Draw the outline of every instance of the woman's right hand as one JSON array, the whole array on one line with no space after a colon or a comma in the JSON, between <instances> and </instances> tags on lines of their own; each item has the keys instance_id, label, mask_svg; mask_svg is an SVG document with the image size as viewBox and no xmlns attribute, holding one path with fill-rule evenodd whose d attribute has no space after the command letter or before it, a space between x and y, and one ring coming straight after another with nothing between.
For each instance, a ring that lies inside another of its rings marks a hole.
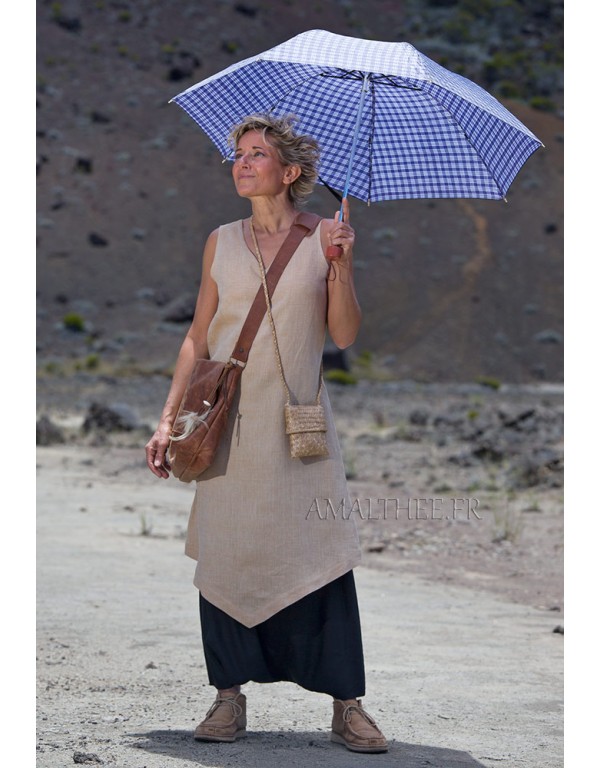
<instances>
[{"instance_id":1,"label":"woman's right hand","mask_svg":"<svg viewBox=\"0 0 600 768\"><path fill-rule=\"evenodd\" d=\"M218 288L211 275L211 269L215 254L218 235L218 230L214 230L208 237L203 257L202 277L193 320L179 352L170 389L155 432L146 445L145 449L147 466L154 475L160 478L167 479L170 475L171 468L167 454L173 422L175 421L184 392L195 361L201 357L208 358L207 332L218 305Z\"/></svg>"},{"instance_id":2,"label":"woman's right hand","mask_svg":"<svg viewBox=\"0 0 600 768\"><path fill-rule=\"evenodd\" d=\"M161 422L153 435L145 446L146 460L148 467L154 475L160 478L168 479L171 467L168 460L167 453L171 431L170 425Z\"/></svg>"}]
</instances>

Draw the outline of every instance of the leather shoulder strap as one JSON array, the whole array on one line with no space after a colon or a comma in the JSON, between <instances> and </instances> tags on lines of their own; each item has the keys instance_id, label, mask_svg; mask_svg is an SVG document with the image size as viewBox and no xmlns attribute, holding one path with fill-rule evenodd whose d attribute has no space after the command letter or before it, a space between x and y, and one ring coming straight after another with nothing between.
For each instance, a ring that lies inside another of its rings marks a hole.
<instances>
[{"instance_id":1,"label":"leather shoulder strap","mask_svg":"<svg viewBox=\"0 0 600 768\"><path fill-rule=\"evenodd\" d=\"M298 247L304 238L315 230L322 218L316 214L307 212L300 212L296 217L288 235L274 259L267 272L267 284L269 296L273 296L277 284L287 265ZM266 306L263 287L261 283L256 295L231 356L236 360L245 364L248 358L249 352L259 327L266 312Z\"/></svg>"},{"instance_id":2,"label":"leather shoulder strap","mask_svg":"<svg viewBox=\"0 0 600 768\"><path fill-rule=\"evenodd\" d=\"M311 234L315 230L322 219L322 217L317 214L310 212L300 212L297 216L295 220L295 224L300 225L304 227L308 230L307 234Z\"/></svg>"}]
</instances>

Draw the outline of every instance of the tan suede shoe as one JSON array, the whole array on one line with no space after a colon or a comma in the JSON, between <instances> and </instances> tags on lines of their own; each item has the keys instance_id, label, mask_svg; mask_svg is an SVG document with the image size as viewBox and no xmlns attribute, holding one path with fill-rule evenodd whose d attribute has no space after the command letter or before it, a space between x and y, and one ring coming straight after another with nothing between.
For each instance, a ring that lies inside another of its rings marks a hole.
<instances>
[{"instance_id":1,"label":"tan suede shoe","mask_svg":"<svg viewBox=\"0 0 600 768\"><path fill-rule=\"evenodd\" d=\"M388 748L387 741L373 719L363 708L361 700L350 700L344 701L335 699L333 703L334 711L332 724L331 741L344 745L351 751L367 753L387 752Z\"/></svg>"},{"instance_id":2,"label":"tan suede shoe","mask_svg":"<svg viewBox=\"0 0 600 768\"><path fill-rule=\"evenodd\" d=\"M239 692L236 696L222 698L218 696L208 711L205 719L195 728L194 737L197 740L216 742L234 742L237 738L246 736L246 696Z\"/></svg>"}]
</instances>

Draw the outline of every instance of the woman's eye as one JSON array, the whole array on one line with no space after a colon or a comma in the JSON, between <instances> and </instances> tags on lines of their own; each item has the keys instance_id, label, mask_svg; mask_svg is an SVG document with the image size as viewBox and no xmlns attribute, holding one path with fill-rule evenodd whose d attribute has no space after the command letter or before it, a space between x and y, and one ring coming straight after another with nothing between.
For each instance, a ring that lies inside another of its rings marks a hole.
<instances>
[{"instance_id":1,"label":"woman's eye","mask_svg":"<svg viewBox=\"0 0 600 768\"><path fill-rule=\"evenodd\" d=\"M264 157L265 153L259 150L255 150L252 154L253 157ZM243 159L244 155L245 154L239 153L234 156L234 162Z\"/></svg>"}]
</instances>

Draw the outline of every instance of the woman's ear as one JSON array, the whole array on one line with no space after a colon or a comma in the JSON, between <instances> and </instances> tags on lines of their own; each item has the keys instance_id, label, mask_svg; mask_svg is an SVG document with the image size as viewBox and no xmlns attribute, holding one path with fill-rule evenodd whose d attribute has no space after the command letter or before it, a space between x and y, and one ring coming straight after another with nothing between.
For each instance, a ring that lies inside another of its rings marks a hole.
<instances>
[{"instance_id":1,"label":"woman's ear","mask_svg":"<svg viewBox=\"0 0 600 768\"><path fill-rule=\"evenodd\" d=\"M291 184L297 180L301 174L301 169L299 165L291 165L286 167L284 174L283 181L287 184Z\"/></svg>"}]
</instances>

